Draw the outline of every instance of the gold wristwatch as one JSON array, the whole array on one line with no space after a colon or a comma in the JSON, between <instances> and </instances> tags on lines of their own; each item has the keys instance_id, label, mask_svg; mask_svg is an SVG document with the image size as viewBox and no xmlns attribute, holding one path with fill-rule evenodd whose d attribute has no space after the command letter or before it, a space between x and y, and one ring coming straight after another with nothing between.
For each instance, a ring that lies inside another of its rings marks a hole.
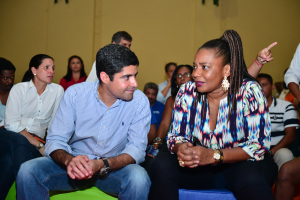
<instances>
[{"instance_id":1,"label":"gold wristwatch","mask_svg":"<svg viewBox=\"0 0 300 200\"><path fill-rule=\"evenodd\" d=\"M216 149L218 150L214 150L213 159L214 157L215 161L213 165L213 166L217 166L217 165L222 163L223 159L223 153L221 149Z\"/></svg>"}]
</instances>

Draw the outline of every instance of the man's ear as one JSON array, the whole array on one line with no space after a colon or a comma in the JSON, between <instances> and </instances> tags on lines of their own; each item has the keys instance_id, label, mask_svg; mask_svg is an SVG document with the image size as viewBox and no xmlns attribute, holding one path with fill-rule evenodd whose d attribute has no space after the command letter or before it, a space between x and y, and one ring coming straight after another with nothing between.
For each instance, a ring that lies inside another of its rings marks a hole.
<instances>
[{"instance_id":1,"label":"man's ear","mask_svg":"<svg viewBox=\"0 0 300 200\"><path fill-rule=\"evenodd\" d=\"M101 72L100 74L100 78L103 83L107 84L110 80L109 76L104 72Z\"/></svg>"},{"instance_id":2,"label":"man's ear","mask_svg":"<svg viewBox=\"0 0 300 200\"><path fill-rule=\"evenodd\" d=\"M117 43L113 41L112 44L116 44Z\"/></svg>"},{"instance_id":3,"label":"man's ear","mask_svg":"<svg viewBox=\"0 0 300 200\"><path fill-rule=\"evenodd\" d=\"M272 92L275 88L275 85L273 83L272 86Z\"/></svg>"},{"instance_id":4,"label":"man's ear","mask_svg":"<svg viewBox=\"0 0 300 200\"><path fill-rule=\"evenodd\" d=\"M230 64L228 64L224 66L223 70L224 76L229 77L230 75Z\"/></svg>"}]
</instances>

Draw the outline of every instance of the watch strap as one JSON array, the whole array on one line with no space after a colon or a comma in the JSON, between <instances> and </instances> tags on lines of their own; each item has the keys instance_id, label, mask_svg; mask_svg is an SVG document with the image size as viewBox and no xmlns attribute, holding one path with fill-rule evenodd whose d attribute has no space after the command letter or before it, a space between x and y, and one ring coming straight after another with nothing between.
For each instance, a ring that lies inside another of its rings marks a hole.
<instances>
[{"instance_id":1,"label":"watch strap","mask_svg":"<svg viewBox=\"0 0 300 200\"><path fill-rule=\"evenodd\" d=\"M105 167L106 168L110 169L110 166L108 162L107 158L100 158L103 160Z\"/></svg>"}]
</instances>

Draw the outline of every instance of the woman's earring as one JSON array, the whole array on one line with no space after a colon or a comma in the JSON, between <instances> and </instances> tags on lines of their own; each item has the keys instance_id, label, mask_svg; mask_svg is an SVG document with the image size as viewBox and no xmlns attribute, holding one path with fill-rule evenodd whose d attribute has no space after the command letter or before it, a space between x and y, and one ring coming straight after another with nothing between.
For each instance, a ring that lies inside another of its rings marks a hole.
<instances>
[{"instance_id":1,"label":"woman's earring","mask_svg":"<svg viewBox=\"0 0 300 200\"><path fill-rule=\"evenodd\" d=\"M222 82L222 88L224 92L227 92L230 84L229 83L226 76L224 76L224 78Z\"/></svg>"},{"instance_id":2,"label":"woman's earring","mask_svg":"<svg viewBox=\"0 0 300 200\"><path fill-rule=\"evenodd\" d=\"M36 74L32 74L35 76L36 76Z\"/></svg>"}]
</instances>

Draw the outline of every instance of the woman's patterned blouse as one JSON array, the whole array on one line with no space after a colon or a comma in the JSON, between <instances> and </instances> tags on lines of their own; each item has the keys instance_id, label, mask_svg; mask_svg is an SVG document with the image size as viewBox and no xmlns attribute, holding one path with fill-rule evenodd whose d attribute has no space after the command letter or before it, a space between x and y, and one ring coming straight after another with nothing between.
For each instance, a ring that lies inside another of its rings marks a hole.
<instances>
[{"instance_id":1,"label":"woman's patterned blouse","mask_svg":"<svg viewBox=\"0 0 300 200\"><path fill-rule=\"evenodd\" d=\"M250 160L260 160L264 159L264 155L270 148L270 142L271 125L267 102L261 88L258 83L250 80L244 80L236 96L237 100L237 110L232 113L228 121L229 106L226 97L220 101L218 116L215 130L210 131L208 102L199 101L196 103L196 88L195 83L189 82L181 86L175 101L175 106L173 111L172 122L168 135L168 142L169 150L171 151L175 144L187 142L194 143L195 141L202 146L212 149L228 149L236 147L241 147L252 159ZM206 106L206 112L202 116L201 114L202 106Z\"/></svg>"}]
</instances>

